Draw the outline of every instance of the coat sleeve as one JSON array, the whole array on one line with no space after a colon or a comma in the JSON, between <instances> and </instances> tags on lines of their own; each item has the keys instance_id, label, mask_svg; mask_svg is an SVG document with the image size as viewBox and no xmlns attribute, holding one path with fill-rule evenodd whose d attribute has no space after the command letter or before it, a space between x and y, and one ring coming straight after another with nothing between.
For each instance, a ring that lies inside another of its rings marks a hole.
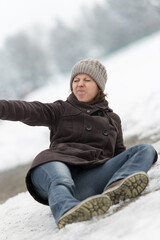
<instances>
[{"instance_id":1,"label":"coat sleeve","mask_svg":"<svg viewBox=\"0 0 160 240\"><path fill-rule=\"evenodd\" d=\"M126 146L124 144L123 134L122 130L122 126L121 121L118 115L117 114L118 122L118 129L117 127L118 133L116 142L115 151L115 155L117 155L126 150Z\"/></svg>"},{"instance_id":2,"label":"coat sleeve","mask_svg":"<svg viewBox=\"0 0 160 240\"><path fill-rule=\"evenodd\" d=\"M117 137L115 145L115 152L114 154L115 156L126 150L126 146L124 144L123 136L122 127L121 120L119 116L117 114L112 112L111 115L112 120L114 124L113 125L115 126L117 133Z\"/></svg>"},{"instance_id":3,"label":"coat sleeve","mask_svg":"<svg viewBox=\"0 0 160 240\"><path fill-rule=\"evenodd\" d=\"M5 120L16 121L20 121L28 125L33 126L45 126L50 127L54 124L55 124L59 117L61 110L61 105L58 101L54 103L42 103L37 101L31 102L16 100L17 101L12 101L0 100L0 119Z\"/></svg>"}]
</instances>

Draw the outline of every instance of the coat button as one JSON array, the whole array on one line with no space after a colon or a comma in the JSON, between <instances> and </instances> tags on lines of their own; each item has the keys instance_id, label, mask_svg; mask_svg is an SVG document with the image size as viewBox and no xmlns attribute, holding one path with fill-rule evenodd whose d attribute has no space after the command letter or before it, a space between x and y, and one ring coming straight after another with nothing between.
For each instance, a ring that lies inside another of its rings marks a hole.
<instances>
[{"instance_id":1,"label":"coat button","mask_svg":"<svg viewBox=\"0 0 160 240\"><path fill-rule=\"evenodd\" d=\"M107 135L109 134L107 129L104 129L103 131L103 135L105 136L109 136Z\"/></svg>"},{"instance_id":2,"label":"coat button","mask_svg":"<svg viewBox=\"0 0 160 240\"><path fill-rule=\"evenodd\" d=\"M88 110L87 109L87 113L90 113L92 111Z\"/></svg>"},{"instance_id":3,"label":"coat button","mask_svg":"<svg viewBox=\"0 0 160 240\"><path fill-rule=\"evenodd\" d=\"M104 116L104 115L103 111L99 110L97 113L98 116Z\"/></svg>"},{"instance_id":4,"label":"coat button","mask_svg":"<svg viewBox=\"0 0 160 240\"><path fill-rule=\"evenodd\" d=\"M91 131L92 129L92 125L86 125L85 129L88 131Z\"/></svg>"}]
</instances>

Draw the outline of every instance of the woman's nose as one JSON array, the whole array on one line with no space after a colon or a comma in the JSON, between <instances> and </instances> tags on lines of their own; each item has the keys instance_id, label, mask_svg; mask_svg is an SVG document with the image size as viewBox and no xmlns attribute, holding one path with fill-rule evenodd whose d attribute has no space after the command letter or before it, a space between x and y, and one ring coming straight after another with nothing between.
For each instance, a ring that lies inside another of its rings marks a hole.
<instances>
[{"instance_id":1,"label":"woman's nose","mask_svg":"<svg viewBox=\"0 0 160 240\"><path fill-rule=\"evenodd\" d=\"M84 81L82 80L81 80L78 82L78 86L83 86L84 85Z\"/></svg>"}]
</instances>

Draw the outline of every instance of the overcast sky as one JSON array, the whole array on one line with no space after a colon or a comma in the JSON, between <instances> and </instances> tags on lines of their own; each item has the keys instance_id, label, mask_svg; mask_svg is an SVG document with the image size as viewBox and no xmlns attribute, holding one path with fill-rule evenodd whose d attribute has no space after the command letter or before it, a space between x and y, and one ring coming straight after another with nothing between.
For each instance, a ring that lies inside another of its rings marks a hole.
<instances>
[{"instance_id":1,"label":"overcast sky","mask_svg":"<svg viewBox=\"0 0 160 240\"><path fill-rule=\"evenodd\" d=\"M101 3L105 0L68 0L70 1L64 0L0 0L0 46L2 46L4 39L9 35L11 35L21 30L26 30L34 26L39 25L47 27L53 26L54 19L58 17L63 20L69 24L73 22L76 17L78 17L80 11L82 6L92 7L95 2Z\"/></svg>"}]
</instances>

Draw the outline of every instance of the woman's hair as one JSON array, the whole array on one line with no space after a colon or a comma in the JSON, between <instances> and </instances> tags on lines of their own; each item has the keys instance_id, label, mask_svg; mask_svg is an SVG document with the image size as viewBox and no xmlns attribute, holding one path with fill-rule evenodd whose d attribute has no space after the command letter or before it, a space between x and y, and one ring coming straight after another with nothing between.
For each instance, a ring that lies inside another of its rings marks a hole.
<instances>
[{"instance_id":1,"label":"woman's hair","mask_svg":"<svg viewBox=\"0 0 160 240\"><path fill-rule=\"evenodd\" d=\"M106 94L100 89L99 90L97 94L94 99L89 103L92 104L93 104L97 102L104 101L106 96L108 95Z\"/></svg>"}]
</instances>

